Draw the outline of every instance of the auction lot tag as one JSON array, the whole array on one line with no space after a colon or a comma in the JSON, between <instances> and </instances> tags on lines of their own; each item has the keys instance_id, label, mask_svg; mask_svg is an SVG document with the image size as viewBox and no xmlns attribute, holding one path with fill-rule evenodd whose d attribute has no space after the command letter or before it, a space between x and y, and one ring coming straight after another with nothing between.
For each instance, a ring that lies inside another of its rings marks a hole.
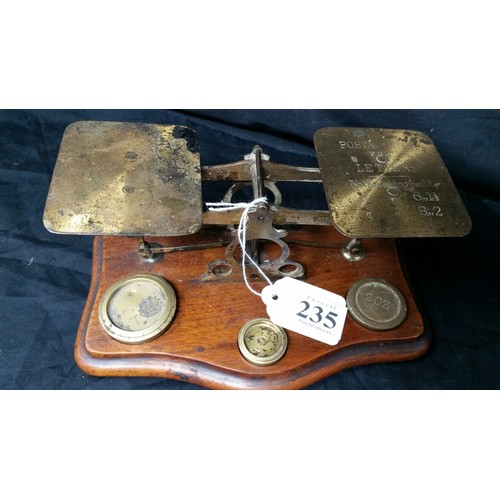
<instances>
[{"instance_id":1,"label":"auction lot tag","mask_svg":"<svg viewBox=\"0 0 500 500\"><path fill-rule=\"evenodd\" d=\"M344 297L296 279L286 277L277 281L274 285L265 287L262 291L261 296L267 307L267 312L271 321L282 327L330 345L335 345L340 341L347 313L346 301Z\"/></svg>"}]
</instances>

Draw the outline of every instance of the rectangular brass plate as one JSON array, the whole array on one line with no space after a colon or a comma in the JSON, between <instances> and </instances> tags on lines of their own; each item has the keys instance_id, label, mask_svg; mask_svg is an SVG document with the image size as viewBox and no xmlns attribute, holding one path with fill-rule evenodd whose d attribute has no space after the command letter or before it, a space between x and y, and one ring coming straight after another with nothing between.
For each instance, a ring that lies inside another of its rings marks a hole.
<instances>
[{"instance_id":1,"label":"rectangular brass plate","mask_svg":"<svg viewBox=\"0 0 500 500\"><path fill-rule=\"evenodd\" d=\"M463 236L471 231L471 221L445 165L432 141L424 134L416 131L361 128L326 128L316 131L314 141L323 183L334 225L345 236L364 238L387 237L391 238L414 237Z\"/></svg>"},{"instance_id":2,"label":"rectangular brass plate","mask_svg":"<svg viewBox=\"0 0 500 500\"><path fill-rule=\"evenodd\" d=\"M141 236L145 235L176 236L194 233L200 229L202 224L201 169L198 143L196 133L187 127L149 124L83 121L69 125L64 134L54 170L44 213L44 224L48 230L55 233Z\"/></svg>"}]
</instances>

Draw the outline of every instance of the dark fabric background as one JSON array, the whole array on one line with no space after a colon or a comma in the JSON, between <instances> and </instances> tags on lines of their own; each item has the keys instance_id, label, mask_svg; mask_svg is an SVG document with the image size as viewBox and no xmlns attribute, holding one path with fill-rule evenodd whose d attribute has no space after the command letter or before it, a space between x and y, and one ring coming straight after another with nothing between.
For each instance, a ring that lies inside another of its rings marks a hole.
<instances>
[{"instance_id":1,"label":"dark fabric background","mask_svg":"<svg viewBox=\"0 0 500 500\"><path fill-rule=\"evenodd\" d=\"M430 352L417 360L398 363L378 364L349 369L319 381L307 389L500 389L500 165L500 112L493 110L192 110L186 111L126 110L0 110L0 389L202 389L194 385L165 379L96 377L85 374L75 365L73 354L74 340L90 284L92 237L55 235L48 232L41 223L44 204L63 132L67 125L77 120L111 120L185 125L197 130L203 165L236 161L258 144L276 161L302 166L316 166L312 136L317 129L328 126L349 126L411 129L425 132L435 142L462 196L473 222L473 232L463 239L409 239L401 242L401 251L418 298L432 328L433 342ZM297 206L312 208L323 202L316 191L295 186L283 194ZM205 192L216 202L221 192Z\"/></svg>"}]
</instances>

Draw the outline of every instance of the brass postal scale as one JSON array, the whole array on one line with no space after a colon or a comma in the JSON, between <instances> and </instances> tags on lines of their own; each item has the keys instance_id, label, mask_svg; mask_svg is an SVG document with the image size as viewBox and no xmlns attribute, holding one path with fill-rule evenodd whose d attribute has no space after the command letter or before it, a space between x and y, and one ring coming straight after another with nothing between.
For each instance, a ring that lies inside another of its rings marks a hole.
<instances>
[{"instance_id":1,"label":"brass postal scale","mask_svg":"<svg viewBox=\"0 0 500 500\"><path fill-rule=\"evenodd\" d=\"M410 360L425 353L431 341L398 257L395 239L411 237L459 237L469 234L472 223L437 149L426 135L416 131L362 128L322 128L315 133L314 141L319 167L290 166L272 161L257 145L241 160L229 164L202 166L197 135L188 127L153 124L83 121L68 125L62 140L45 207L44 224L51 233L94 235L92 278L89 294L76 338L75 359L82 371L97 376L144 376L170 378L216 389L300 389L345 368L371 363ZM289 209L280 188L280 182L322 182L328 210ZM203 183L231 181L223 200L203 200Z\"/></svg>"}]
</instances>

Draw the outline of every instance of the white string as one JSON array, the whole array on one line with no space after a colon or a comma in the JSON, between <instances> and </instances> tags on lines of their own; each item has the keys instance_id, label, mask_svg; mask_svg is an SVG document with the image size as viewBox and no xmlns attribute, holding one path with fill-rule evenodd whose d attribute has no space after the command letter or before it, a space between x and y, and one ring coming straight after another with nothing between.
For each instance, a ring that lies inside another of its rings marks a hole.
<instances>
[{"instance_id":1,"label":"white string","mask_svg":"<svg viewBox=\"0 0 500 500\"><path fill-rule=\"evenodd\" d=\"M240 209L244 209L250 204L245 202L236 203L222 202L207 202L206 204L209 211L217 212L234 211ZM260 199L266 201L265 197Z\"/></svg>"},{"instance_id":2,"label":"white string","mask_svg":"<svg viewBox=\"0 0 500 500\"><path fill-rule=\"evenodd\" d=\"M207 207L210 211L214 211L218 212L239 210L240 209L244 209L240 219L237 231L238 240L240 244L243 254L242 266L244 282L249 290L254 294L261 297L261 293L257 292L251 287L246 274L246 260L252 263L267 282L272 286L272 282L248 253L246 250L246 236L248 221L248 215L251 210L255 208L261 203L266 203L267 199L263 196L262 198L258 198L249 203L230 203L224 202L206 203Z\"/></svg>"}]
</instances>

